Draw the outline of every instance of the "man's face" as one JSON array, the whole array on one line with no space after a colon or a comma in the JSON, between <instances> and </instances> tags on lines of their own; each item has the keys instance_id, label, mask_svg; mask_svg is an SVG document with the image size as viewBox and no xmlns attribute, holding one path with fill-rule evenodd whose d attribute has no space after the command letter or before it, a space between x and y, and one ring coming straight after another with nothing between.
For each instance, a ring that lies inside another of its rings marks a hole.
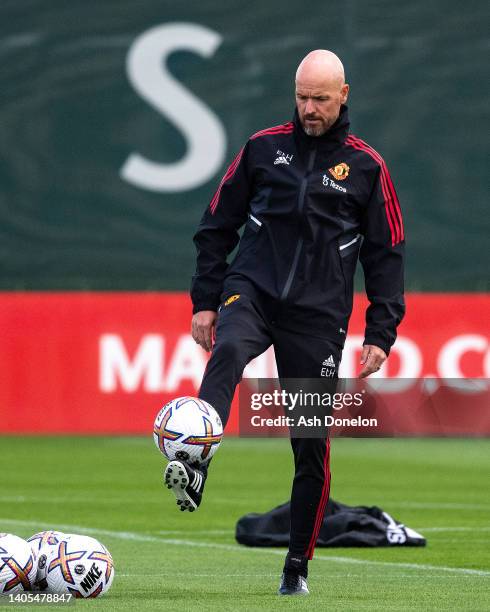
<instances>
[{"instance_id":1,"label":"man's face","mask_svg":"<svg viewBox=\"0 0 490 612\"><path fill-rule=\"evenodd\" d=\"M346 102L348 94L349 86L336 79L325 79L321 81L317 79L312 79L298 78L296 82L296 104L300 121L306 133L310 136L320 136L326 133L339 116L341 105Z\"/></svg>"}]
</instances>

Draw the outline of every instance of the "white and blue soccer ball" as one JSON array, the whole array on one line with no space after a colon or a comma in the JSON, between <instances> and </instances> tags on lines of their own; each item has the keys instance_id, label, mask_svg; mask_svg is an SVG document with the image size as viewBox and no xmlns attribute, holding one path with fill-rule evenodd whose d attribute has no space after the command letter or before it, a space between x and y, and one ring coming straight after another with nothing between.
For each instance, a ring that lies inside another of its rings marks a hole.
<instances>
[{"instance_id":1,"label":"white and blue soccer ball","mask_svg":"<svg viewBox=\"0 0 490 612\"><path fill-rule=\"evenodd\" d=\"M37 558L39 555L42 548L48 546L52 546L58 544L62 539L66 537L64 533L59 531L51 530L46 530L35 534L28 538L27 541L30 545L33 552Z\"/></svg>"},{"instance_id":2,"label":"white and blue soccer ball","mask_svg":"<svg viewBox=\"0 0 490 612\"><path fill-rule=\"evenodd\" d=\"M52 530L47 530L36 533L26 540L30 545L34 556L36 560L36 576L34 586L38 589L43 590L46 586L44 579L44 569L47 557L52 547L56 546L64 539L69 539L70 536L63 533L63 532Z\"/></svg>"},{"instance_id":3,"label":"white and blue soccer ball","mask_svg":"<svg viewBox=\"0 0 490 612\"><path fill-rule=\"evenodd\" d=\"M194 397L179 397L166 404L158 413L154 423L153 435L156 446L168 460L180 459L192 463L203 463L208 461L216 452L221 442L223 434L223 428L221 420L217 412L209 403Z\"/></svg>"},{"instance_id":4,"label":"white and blue soccer ball","mask_svg":"<svg viewBox=\"0 0 490 612\"><path fill-rule=\"evenodd\" d=\"M77 598L94 598L105 594L111 587L115 572L113 559L107 548L94 538L88 536L72 534L68 537L60 540L57 544L46 549L46 554L40 557L38 565L38 577L43 588L47 593L70 594Z\"/></svg>"},{"instance_id":5,"label":"white and blue soccer ball","mask_svg":"<svg viewBox=\"0 0 490 612\"><path fill-rule=\"evenodd\" d=\"M36 576L36 558L28 542L21 538L15 535L6 533L0 533L0 595L13 595L32 590L33 588Z\"/></svg>"}]
</instances>

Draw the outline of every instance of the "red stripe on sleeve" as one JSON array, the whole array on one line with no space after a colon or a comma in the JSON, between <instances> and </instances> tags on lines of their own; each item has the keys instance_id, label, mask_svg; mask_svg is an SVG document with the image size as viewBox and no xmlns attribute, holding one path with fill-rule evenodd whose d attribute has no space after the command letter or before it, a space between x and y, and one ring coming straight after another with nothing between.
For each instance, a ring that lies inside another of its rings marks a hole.
<instances>
[{"instance_id":1,"label":"red stripe on sleeve","mask_svg":"<svg viewBox=\"0 0 490 612\"><path fill-rule=\"evenodd\" d=\"M402 217L398 199L389 173L385 163L381 156L375 150L362 140L351 134L346 138L346 144L358 150L362 150L371 156L380 165L380 178L383 195L385 202L385 209L392 238L392 247L404 239L404 230Z\"/></svg>"},{"instance_id":2,"label":"red stripe on sleeve","mask_svg":"<svg viewBox=\"0 0 490 612\"><path fill-rule=\"evenodd\" d=\"M220 182L218 187L211 201L209 206L211 214L214 214L219 202L222 188L225 182L233 177L240 162L243 154L243 148L242 148L232 162L228 168ZM250 139L253 140L262 136L280 134L288 134L292 132L294 128L293 122L289 123L280 125L265 129L254 134Z\"/></svg>"},{"instance_id":3,"label":"red stripe on sleeve","mask_svg":"<svg viewBox=\"0 0 490 612\"><path fill-rule=\"evenodd\" d=\"M261 136L269 134L273 134L290 133L293 131L294 127L293 123L292 122L271 127L260 131L256 133L251 136L251 140L255 139Z\"/></svg>"},{"instance_id":4,"label":"red stripe on sleeve","mask_svg":"<svg viewBox=\"0 0 490 612\"><path fill-rule=\"evenodd\" d=\"M243 152L243 148L242 148L232 162L225 173L212 199L209 207L210 207L211 214L214 214L219 201L220 194L224 183L231 178L232 178L241 160Z\"/></svg>"}]
</instances>

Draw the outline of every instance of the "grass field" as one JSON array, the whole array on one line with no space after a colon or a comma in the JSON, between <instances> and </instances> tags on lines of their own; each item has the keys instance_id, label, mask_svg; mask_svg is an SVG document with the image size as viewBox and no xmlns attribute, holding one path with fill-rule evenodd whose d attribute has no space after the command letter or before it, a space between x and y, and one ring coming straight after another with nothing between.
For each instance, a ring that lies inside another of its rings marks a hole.
<instances>
[{"instance_id":1,"label":"grass field","mask_svg":"<svg viewBox=\"0 0 490 612\"><path fill-rule=\"evenodd\" d=\"M427 548L341 549L319 549L310 567L310 598L279 598L276 594L284 553L282 549L250 549L235 544L234 527L237 518L250 511L264 511L287 499L293 467L287 440L263 440L225 439L210 471L204 504L197 513L178 513L173 496L160 483L164 463L150 438L61 437L57 438L0 437L0 530L26 537L41 529L52 528L95 535L111 550L117 567L113 587L105 598L77 602L76 606L118 611L291 610L490 610L490 440L390 440L334 440L332 446L332 497L350 504L378 505L428 538Z\"/></svg>"}]
</instances>

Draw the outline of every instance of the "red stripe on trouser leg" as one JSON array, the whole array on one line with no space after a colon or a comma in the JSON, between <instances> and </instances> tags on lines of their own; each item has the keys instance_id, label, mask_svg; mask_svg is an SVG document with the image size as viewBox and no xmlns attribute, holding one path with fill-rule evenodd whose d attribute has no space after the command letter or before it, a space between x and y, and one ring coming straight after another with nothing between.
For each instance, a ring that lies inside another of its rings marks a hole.
<instances>
[{"instance_id":1,"label":"red stripe on trouser leg","mask_svg":"<svg viewBox=\"0 0 490 612\"><path fill-rule=\"evenodd\" d=\"M319 532L323 521L326 505L329 499L331 475L329 466L330 452L330 439L327 437L324 464L324 475L325 477L320 500L317 510L313 532L307 549L305 555L308 559L312 559Z\"/></svg>"},{"instance_id":2,"label":"red stripe on trouser leg","mask_svg":"<svg viewBox=\"0 0 490 612\"><path fill-rule=\"evenodd\" d=\"M325 478L320 501L317 510L314 528L306 554L309 559L312 559L316 543L323 521L326 506L328 502L330 491L330 486L331 476L329 467L330 447L330 440L327 438L324 466Z\"/></svg>"}]
</instances>

